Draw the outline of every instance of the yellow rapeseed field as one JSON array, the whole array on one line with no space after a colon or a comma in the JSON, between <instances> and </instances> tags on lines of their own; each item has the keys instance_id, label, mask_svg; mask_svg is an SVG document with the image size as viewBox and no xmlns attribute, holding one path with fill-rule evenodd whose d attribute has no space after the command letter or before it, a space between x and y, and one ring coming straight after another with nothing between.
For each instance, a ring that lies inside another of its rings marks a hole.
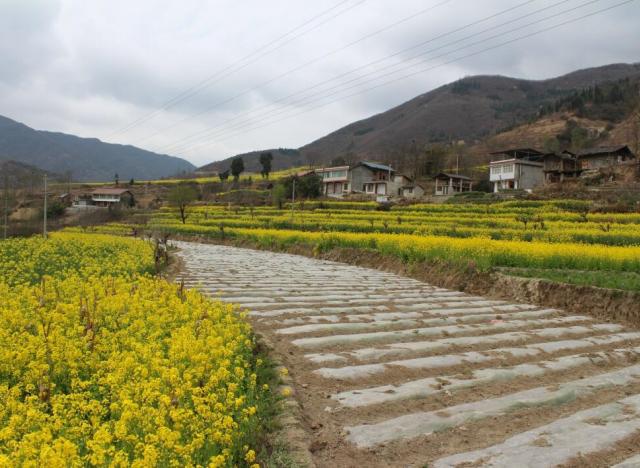
<instances>
[{"instance_id":1,"label":"yellow rapeseed field","mask_svg":"<svg viewBox=\"0 0 640 468\"><path fill-rule=\"evenodd\" d=\"M35 238L0 242L0 466L256 466L256 447L251 446L260 424L259 414L270 389L258 381L261 363L254 358L254 339L247 321L233 305L208 300L202 295L146 274L153 265L151 246L143 241L106 236L62 233L46 241Z\"/></svg>"}]
</instances>

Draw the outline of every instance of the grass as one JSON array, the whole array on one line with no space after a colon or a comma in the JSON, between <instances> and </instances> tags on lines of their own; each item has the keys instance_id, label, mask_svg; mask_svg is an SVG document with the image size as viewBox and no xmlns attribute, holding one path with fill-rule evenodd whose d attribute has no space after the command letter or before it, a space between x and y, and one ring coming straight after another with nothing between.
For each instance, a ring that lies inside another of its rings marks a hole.
<instances>
[{"instance_id":1,"label":"grass","mask_svg":"<svg viewBox=\"0 0 640 468\"><path fill-rule=\"evenodd\" d=\"M629 291L640 292L640 274L633 272L599 271L564 270L542 269L512 268L501 270L505 274L518 277L535 278L547 280L560 283L565 283L584 286L592 286L611 289L617 289Z\"/></svg>"},{"instance_id":2,"label":"grass","mask_svg":"<svg viewBox=\"0 0 640 468\"><path fill-rule=\"evenodd\" d=\"M305 468L301 464L294 460L290 453L290 449L284 440L277 440L271 443L270 453L263 458L261 460L265 468Z\"/></svg>"}]
</instances>

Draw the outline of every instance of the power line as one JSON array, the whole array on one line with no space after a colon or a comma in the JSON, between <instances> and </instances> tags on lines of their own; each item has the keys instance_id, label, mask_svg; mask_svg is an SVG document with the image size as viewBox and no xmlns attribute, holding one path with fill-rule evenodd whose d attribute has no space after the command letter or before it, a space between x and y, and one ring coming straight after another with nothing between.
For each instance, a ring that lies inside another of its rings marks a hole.
<instances>
[{"instance_id":1,"label":"power line","mask_svg":"<svg viewBox=\"0 0 640 468\"><path fill-rule=\"evenodd\" d=\"M382 28L367 34L355 40L301 64L286 71L257 85L247 89L235 95L218 102L197 113L182 119L174 123L160 129L138 141L138 144L165 132L170 129L189 121L207 114L223 105L264 87L278 80L338 53L395 27L453 1L454 0L443 0L438 3L402 18ZM538 0L529 0L524 3L530 3Z\"/></svg>"},{"instance_id":2,"label":"power line","mask_svg":"<svg viewBox=\"0 0 640 468\"><path fill-rule=\"evenodd\" d=\"M314 89L343 77L354 73L376 64L418 48L427 44L482 23L522 7L538 0L527 0L527 1L452 30L416 44L381 58L365 64L327 80L325 80L291 94L258 108L260 110L269 108L292 97L299 95L307 91ZM248 115L257 110L255 110L238 114L214 126L188 136L168 145L163 146L161 151L166 151L170 148L180 147L191 140L196 141L205 136L215 134L215 129L229 123L234 120L243 115ZM479 32L439 47L422 53L410 58L411 59L460 42L488 31L503 26L548 9L571 0L563 0L551 6L540 9L528 14ZM351 82L355 80L353 80L338 84L338 87ZM334 89L334 87L319 92L322 93ZM381 71L391 66L386 66L380 69ZM393 64L392 66L396 66L399 64ZM295 100L292 104L297 104Z\"/></svg>"},{"instance_id":3,"label":"power line","mask_svg":"<svg viewBox=\"0 0 640 468\"><path fill-rule=\"evenodd\" d=\"M364 84L378 80L384 77L393 75L399 72L413 68L421 64L419 63L413 64L400 62L383 67L377 72L400 66L402 67L379 76L375 76L365 79L368 76L356 77L340 84L312 94L289 104L294 105L309 104L333 96L350 89L356 88ZM591 0L580 5L517 27L463 46L430 58L432 60L445 57L451 54L489 41L494 39L554 18L597 2L602 0ZM561 0L560 2L506 22L478 32L430 50L424 51L409 58L406 62L445 48L465 41L472 38L494 30L549 9L554 8L571 0ZM236 128L230 130L236 130L244 127L253 121L248 120L246 124L236 124ZM275 115L281 115L289 110L285 108L276 112ZM341 89L345 84L361 81L345 88ZM228 130L222 130L216 133L224 135ZM326 91L335 91L325 95ZM320 96L315 99L308 100L315 96Z\"/></svg>"},{"instance_id":4,"label":"power line","mask_svg":"<svg viewBox=\"0 0 640 468\"><path fill-rule=\"evenodd\" d=\"M483 43L505 34L513 32L523 27L527 27L550 19L574 10L580 8L587 6L601 0L592 0L590 1L578 6L544 18L512 30L467 45L437 56L430 59L432 60L450 55L452 53L460 51ZM297 104L308 104L320 101L327 98L341 93L350 89L356 88L366 83L378 80L382 77L391 75L407 69L413 68L420 64L412 64L401 69L390 72L383 75L374 77L367 80L329 94L312 100L307 102L297 102ZM413 76L417 74L437 68L443 64L421 71L397 78L365 90L335 99L323 105L317 106L311 109L323 107L334 102L367 92L368 90L377 88L393 82ZM230 130L239 130L245 127L250 126L255 123L252 120L247 122ZM276 116L287 112L289 109L283 109L275 114ZM224 138L224 131L219 134L223 135L223 139L235 136L235 133ZM280 119L277 121L281 121L291 117L299 115L299 113L284 119ZM215 135L207 137L208 140L217 135ZM196 147L205 146L203 145L197 145ZM446 64L451 62L445 62ZM273 114L269 117L273 117Z\"/></svg>"},{"instance_id":5,"label":"power line","mask_svg":"<svg viewBox=\"0 0 640 468\"><path fill-rule=\"evenodd\" d=\"M400 77L389 80L379 84L359 91L321 104L294 114L256 126L247 131L251 131L271 125L292 118L299 116L339 101L360 95L365 93L388 85L438 68L453 63L482 54L484 53L551 30L612 10L635 1L636 0L626 0L614 5L553 25L500 43L444 62L428 68L422 69ZM230 135L220 139L223 140L247 132L243 132ZM206 143L193 146L190 149L206 146ZM600 0L594 0L587 3L593 3Z\"/></svg>"},{"instance_id":6,"label":"power line","mask_svg":"<svg viewBox=\"0 0 640 468\"><path fill-rule=\"evenodd\" d=\"M262 46L228 66L207 77L195 85L175 96L166 102L158 109L137 119L118 130L108 136L108 138L127 132L196 94L207 87L223 78L232 74L244 68L252 63L277 50L294 40L316 29L331 20L362 4L368 0L360 0L344 9L325 19L311 28L296 35L288 39L270 50L263 53L268 48L315 21L325 15L339 8L352 0L343 0L318 14L282 35Z\"/></svg>"},{"instance_id":7,"label":"power line","mask_svg":"<svg viewBox=\"0 0 640 468\"><path fill-rule=\"evenodd\" d=\"M377 72L400 66L404 67L379 76L374 76L368 79L372 74L357 77L327 89L317 92L293 102L288 105L309 104L357 87L417 66L421 64L407 64L402 62L382 67ZM571 0L563 0L552 5L534 11L527 14L480 31L429 50L421 52L409 58L411 60L460 43L472 38L497 29L549 9L554 8ZM451 54L489 41L496 38L556 17L600 0L592 0L580 5L543 18L527 24L475 42L441 54L431 58L431 60L447 56ZM220 135L224 135L230 129L222 129L217 131L209 131L207 135L200 138L196 138L193 143L202 140L210 139ZM231 132L255 123L255 119L249 119L244 122L239 122L232 127ZM353 82L363 80L364 81L325 95L322 94ZM284 108L266 117L273 117L288 112L288 108ZM403 50L412 50L433 40L427 40ZM321 95L317 98L309 100L310 97ZM498 16L504 12L500 12L490 17ZM474 22L475 23L482 22L484 19ZM399 55L402 51L391 55ZM358 68L358 70L366 67L366 65ZM448 32L440 36L448 35ZM466 28L465 26L457 30Z\"/></svg>"}]
</instances>

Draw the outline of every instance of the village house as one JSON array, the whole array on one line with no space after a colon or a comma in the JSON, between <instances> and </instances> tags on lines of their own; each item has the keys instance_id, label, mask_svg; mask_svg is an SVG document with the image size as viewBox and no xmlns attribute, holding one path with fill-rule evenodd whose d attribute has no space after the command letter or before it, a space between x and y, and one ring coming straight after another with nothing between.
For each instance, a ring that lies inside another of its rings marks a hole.
<instances>
[{"instance_id":1,"label":"village house","mask_svg":"<svg viewBox=\"0 0 640 468\"><path fill-rule=\"evenodd\" d=\"M555 153L549 153L544 155L543 160L543 164L544 180L545 184L556 183L560 183L570 179L576 179L581 173L577 160L574 155L564 152L559 154Z\"/></svg>"},{"instance_id":2,"label":"village house","mask_svg":"<svg viewBox=\"0 0 640 468\"><path fill-rule=\"evenodd\" d=\"M340 198L351 193L358 193L378 197L403 196L417 197L424 193L423 188L416 184L408 177L397 173L392 167L387 165L368 161L363 161L351 166L338 166L326 168L316 169L315 173L322 178L323 192L325 196Z\"/></svg>"},{"instance_id":3,"label":"village house","mask_svg":"<svg viewBox=\"0 0 640 468\"><path fill-rule=\"evenodd\" d=\"M530 191L544 182L543 161L543 153L531 148L521 148L517 149L512 149L491 153L492 156L500 156L500 159L490 162L490 181L493 185L494 192L498 192L504 190L521 190Z\"/></svg>"},{"instance_id":4,"label":"village house","mask_svg":"<svg viewBox=\"0 0 640 468\"><path fill-rule=\"evenodd\" d=\"M579 170L591 170L609 167L636 160L636 155L625 145L618 146L600 147L584 149L576 152L565 151L562 153L572 156L576 159Z\"/></svg>"},{"instance_id":5,"label":"village house","mask_svg":"<svg viewBox=\"0 0 640 468\"><path fill-rule=\"evenodd\" d=\"M63 193L57 197L59 203L63 206L68 207L72 205L72 197L70 193Z\"/></svg>"},{"instance_id":6,"label":"village house","mask_svg":"<svg viewBox=\"0 0 640 468\"><path fill-rule=\"evenodd\" d=\"M472 179L464 175L445 173L444 172L434 176L435 184L434 194L437 196L441 196L452 195L456 193L468 192L472 191Z\"/></svg>"},{"instance_id":7,"label":"village house","mask_svg":"<svg viewBox=\"0 0 640 468\"><path fill-rule=\"evenodd\" d=\"M403 174L395 174L393 177L393 185L396 187L398 196L405 198L419 198L423 196L425 192L424 188L419 184L409 177Z\"/></svg>"},{"instance_id":8,"label":"village house","mask_svg":"<svg viewBox=\"0 0 640 468\"><path fill-rule=\"evenodd\" d=\"M349 176L349 166L337 166L333 167L317 169L314 171L322 180L322 193L326 196L337 197L341 197L351 192L351 184Z\"/></svg>"},{"instance_id":9,"label":"village house","mask_svg":"<svg viewBox=\"0 0 640 468\"><path fill-rule=\"evenodd\" d=\"M136 203L133 195L128 189L110 188L100 188L95 190L91 194L91 200L94 205L103 207L118 206L122 206L131 207Z\"/></svg>"}]
</instances>

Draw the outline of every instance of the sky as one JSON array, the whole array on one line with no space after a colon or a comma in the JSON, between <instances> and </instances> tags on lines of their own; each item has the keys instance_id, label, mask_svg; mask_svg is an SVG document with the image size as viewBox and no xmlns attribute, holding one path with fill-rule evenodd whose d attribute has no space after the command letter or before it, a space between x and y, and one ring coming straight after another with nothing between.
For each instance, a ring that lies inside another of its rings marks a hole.
<instances>
[{"instance_id":1,"label":"sky","mask_svg":"<svg viewBox=\"0 0 640 468\"><path fill-rule=\"evenodd\" d=\"M69 133L180 156L199 166L243 152L278 147L297 148L350 123L384 111L449 82L476 74L504 75L530 79L546 79L579 69L614 63L640 62L640 0L633 0L609 10L625 0L317 0L313 1L275 0L0 0L0 114L39 129Z\"/></svg>"}]
</instances>

